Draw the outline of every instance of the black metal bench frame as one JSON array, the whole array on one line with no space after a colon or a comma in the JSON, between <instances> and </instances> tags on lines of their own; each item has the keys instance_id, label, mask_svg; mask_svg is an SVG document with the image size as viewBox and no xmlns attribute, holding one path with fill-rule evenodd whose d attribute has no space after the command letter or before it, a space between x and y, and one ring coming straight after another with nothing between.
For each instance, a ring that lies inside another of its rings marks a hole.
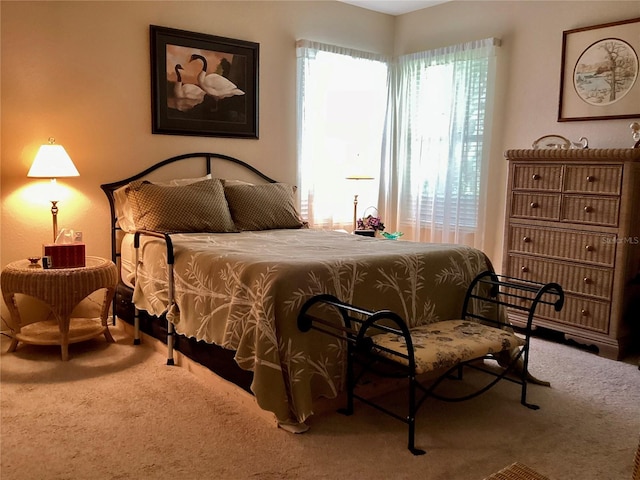
<instances>
[{"instance_id":1,"label":"black metal bench frame","mask_svg":"<svg viewBox=\"0 0 640 480\"><path fill-rule=\"evenodd\" d=\"M492 328L504 329L510 327L505 321L507 308L529 312L526 327L518 331L523 335L524 345L517 351L508 352L508 360L505 365L504 358L499 359L503 369L499 371L491 370L479 364L478 360L496 358L492 353L455 364L428 386L422 385L417 379L416 365L411 330L400 316L389 310L372 311L342 302L333 295L323 294L312 297L303 306L298 316L298 328L304 332L314 329L347 342L347 370L346 374L347 406L339 411L350 416L354 411L354 398L359 400L408 425L408 449L415 455L425 454L424 450L415 447L415 419L417 411L429 396L446 401L463 401L477 396L487 391L502 379L521 385L521 405L537 410L538 406L527 402L527 385L529 345L535 311L540 304L551 305L557 312L563 307L564 294L561 286L555 283L544 284L495 274L489 270L476 276L469 286L463 303L461 319L478 321ZM408 380L409 396L407 414L403 416L355 392L360 379L367 372L381 373L378 367L382 364L393 367L391 372L387 371L381 374L404 377ZM455 378L462 379L462 371L464 366L482 371L494 377L488 384L467 395L450 397L436 393L435 389L455 372ZM376 345L370 337L378 333L390 333L404 337L408 354ZM481 309L470 309L472 302L486 302L493 314L474 313ZM332 309L334 314L333 319L318 316L318 312L330 313ZM341 318L341 324L334 319L336 309ZM518 375L510 375L518 365ZM359 365L362 369L356 374L355 365Z\"/></svg>"}]
</instances>

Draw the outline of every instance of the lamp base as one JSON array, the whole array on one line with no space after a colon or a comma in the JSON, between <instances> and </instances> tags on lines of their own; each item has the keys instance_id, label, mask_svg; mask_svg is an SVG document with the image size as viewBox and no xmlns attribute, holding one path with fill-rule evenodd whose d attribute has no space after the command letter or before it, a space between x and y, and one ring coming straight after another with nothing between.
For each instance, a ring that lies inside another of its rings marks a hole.
<instances>
[{"instance_id":1,"label":"lamp base","mask_svg":"<svg viewBox=\"0 0 640 480\"><path fill-rule=\"evenodd\" d=\"M53 242L55 242L57 238L58 229L57 226L57 214L58 212L57 201L51 200L52 205L51 210L52 217L53 223Z\"/></svg>"}]
</instances>

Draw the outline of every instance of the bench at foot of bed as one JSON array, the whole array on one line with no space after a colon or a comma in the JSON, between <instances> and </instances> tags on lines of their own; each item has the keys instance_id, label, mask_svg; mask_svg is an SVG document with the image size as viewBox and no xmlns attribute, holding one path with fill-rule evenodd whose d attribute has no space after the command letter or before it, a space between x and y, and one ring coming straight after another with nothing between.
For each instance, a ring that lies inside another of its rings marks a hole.
<instances>
[{"instance_id":1,"label":"bench at foot of bed","mask_svg":"<svg viewBox=\"0 0 640 480\"><path fill-rule=\"evenodd\" d=\"M314 329L347 341L347 405L341 412L350 415L354 412L354 398L359 400L408 425L408 448L415 455L425 454L424 450L415 447L415 418L418 410L428 396L447 401L460 401L472 398L486 391L502 379L521 385L520 403L535 410L540 407L527 402L527 371L529 343L535 311L540 304L549 305L558 312L564 304L564 294L560 285L553 283L544 284L500 275L488 271L480 274L471 282L465 297L460 318L411 327L397 314L388 310L372 311L348 304L331 295L318 295L308 300L303 306L298 317L298 328L304 332ZM407 379L409 392L406 414L400 414L356 393L359 379L367 372L399 375ZM466 395L451 397L439 394L436 389L447 378L462 379L463 367L470 367L490 375L490 382ZM520 334L516 334L508 323L506 309L514 309L527 312L528 322ZM424 386L415 378L420 375L447 370L428 386ZM503 368L498 371L486 368L478 360L497 359Z\"/></svg>"}]
</instances>

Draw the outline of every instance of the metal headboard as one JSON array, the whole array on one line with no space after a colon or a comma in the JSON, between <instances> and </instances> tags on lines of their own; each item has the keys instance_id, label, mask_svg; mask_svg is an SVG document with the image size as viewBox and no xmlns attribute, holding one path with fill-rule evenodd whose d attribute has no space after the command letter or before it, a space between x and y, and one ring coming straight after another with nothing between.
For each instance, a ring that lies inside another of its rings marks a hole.
<instances>
[{"instance_id":1,"label":"metal headboard","mask_svg":"<svg viewBox=\"0 0 640 480\"><path fill-rule=\"evenodd\" d=\"M119 188L133 181L146 177L150 174L168 165L181 161L201 161L204 168L205 174L212 174L212 160L219 160L233 163L246 169L267 182L272 183L276 183L276 181L249 164L241 160L227 155L216 153L188 153L169 158L161 161L130 177L110 183L104 184L100 186L106 195L109 202L111 223L111 254L113 262L119 265L120 252L118 248L117 235L120 228L117 224L117 217L115 209L115 201L114 192Z\"/></svg>"}]
</instances>

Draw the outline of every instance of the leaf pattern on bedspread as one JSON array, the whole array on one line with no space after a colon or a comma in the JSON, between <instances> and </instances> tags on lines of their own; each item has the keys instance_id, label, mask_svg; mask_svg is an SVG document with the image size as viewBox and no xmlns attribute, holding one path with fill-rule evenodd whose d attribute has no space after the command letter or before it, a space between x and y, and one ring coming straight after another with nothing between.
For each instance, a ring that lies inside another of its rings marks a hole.
<instances>
[{"instance_id":1,"label":"leaf pattern on bedspread","mask_svg":"<svg viewBox=\"0 0 640 480\"><path fill-rule=\"evenodd\" d=\"M374 239L337 232L304 229L220 234L172 234L175 255L174 272L175 305L167 315L178 333L234 350L236 362L243 368L254 371L252 388L259 406L274 413L279 420L303 422L313 411L313 400L322 396L333 398L344 388L345 345L341 340L313 331L303 334L297 330L297 315L303 303L312 296L322 293L332 294L344 301L370 310L389 309L398 313L412 326L459 317L467 285L476 274L487 269L490 264L483 253L469 247ZM134 294L136 306L158 316L167 310L169 299L164 241L145 238L142 243Z\"/></svg>"},{"instance_id":2,"label":"leaf pattern on bedspread","mask_svg":"<svg viewBox=\"0 0 640 480\"><path fill-rule=\"evenodd\" d=\"M479 266L485 269L487 268L486 256L481 252L467 247L455 246L451 246L451 255L449 259L449 267L441 271L436 277L436 282L440 284L454 284L466 290L476 274L472 272L477 271Z\"/></svg>"},{"instance_id":3,"label":"leaf pattern on bedspread","mask_svg":"<svg viewBox=\"0 0 640 480\"><path fill-rule=\"evenodd\" d=\"M419 255L408 255L394 262L396 269L389 271L382 268L378 269L381 279L376 282L375 287L383 293L394 292L402 306L401 310L397 311L407 322L410 327L427 321L436 321L434 306L429 297L420 297L419 292L426 287L423 277L424 267ZM418 302L422 300L422 309L418 310Z\"/></svg>"}]
</instances>

